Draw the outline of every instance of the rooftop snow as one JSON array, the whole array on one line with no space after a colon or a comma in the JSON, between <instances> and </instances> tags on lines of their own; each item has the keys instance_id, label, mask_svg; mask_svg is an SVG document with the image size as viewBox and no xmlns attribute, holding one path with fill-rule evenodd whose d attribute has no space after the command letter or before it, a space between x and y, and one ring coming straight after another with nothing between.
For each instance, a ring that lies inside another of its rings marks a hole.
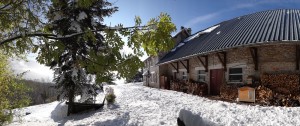
<instances>
[{"instance_id":1,"label":"rooftop snow","mask_svg":"<svg viewBox=\"0 0 300 126\"><path fill-rule=\"evenodd\" d=\"M176 50L178 48L179 48L185 44L186 43L179 43L176 47L171 50L172 52Z\"/></svg>"},{"instance_id":2,"label":"rooftop snow","mask_svg":"<svg viewBox=\"0 0 300 126\"><path fill-rule=\"evenodd\" d=\"M197 33L187 38L182 42L178 44L179 45L175 47L170 51L172 52L176 51L176 49L184 45L185 43L198 37L202 34L209 33L216 29L216 28L220 26L221 25L217 25L213 26L209 28L207 28L207 29Z\"/></svg>"},{"instance_id":3,"label":"rooftop snow","mask_svg":"<svg viewBox=\"0 0 300 126\"><path fill-rule=\"evenodd\" d=\"M205 33L209 33L216 29L216 28L220 26L221 25L217 25L213 26L209 28L208 28L205 30L197 33L185 39L184 42L187 42L191 40L200 36L200 35Z\"/></svg>"}]
</instances>

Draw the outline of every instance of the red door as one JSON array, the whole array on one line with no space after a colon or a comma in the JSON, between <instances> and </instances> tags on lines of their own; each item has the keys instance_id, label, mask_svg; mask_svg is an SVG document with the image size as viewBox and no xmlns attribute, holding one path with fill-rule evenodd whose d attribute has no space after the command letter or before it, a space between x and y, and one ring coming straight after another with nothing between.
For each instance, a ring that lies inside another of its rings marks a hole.
<instances>
[{"instance_id":1,"label":"red door","mask_svg":"<svg viewBox=\"0 0 300 126\"><path fill-rule=\"evenodd\" d=\"M223 81L223 76L224 78L223 73L224 73L223 69L212 69L214 70L210 70L210 94L213 95L219 95L220 93L220 87Z\"/></svg>"}]
</instances>

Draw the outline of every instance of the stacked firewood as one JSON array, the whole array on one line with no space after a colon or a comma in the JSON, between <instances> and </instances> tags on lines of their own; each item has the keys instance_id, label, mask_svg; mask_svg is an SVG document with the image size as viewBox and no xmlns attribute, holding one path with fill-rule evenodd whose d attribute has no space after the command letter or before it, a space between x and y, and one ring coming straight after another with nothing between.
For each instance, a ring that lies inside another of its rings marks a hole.
<instances>
[{"instance_id":1,"label":"stacked firewood","mask_svg":"<svg viewBox=\"0 0 300 126\"><path fill-rule=\"evenodd\" d=\"M298 106L300 105L299 100L300 102L300 86L299 81L300 79L298 74L286 74L280 73L282 74L265 74L261 75L261 86L257 87L256 92L256 101L267 105L286 106Z\"/></svg>"},{"instance_id":2,"label":"stacked firewood","mask_svg":"<svg viewBox=\"0 0 300 126\"><path fill-rule=\"evenodd\" d=\"M256 90L256 102L266 105L284 106L289 107L295 106L299 106L300 105L299 100L300 102L300 95L290 95L292 94L286 95L287 94L278 93L275 91L271 90L271 89L264 86L258 86Z\"/></svg>"},{"instance_id":3,"label":"stacked firewood","mask_svg":"<svg viewBox=\"0 0 300 126\"><path fill-rule=\"evenodd\" d=\"M276 93L274 96L273 100L273 104L279 106L284 106L289 107L298 106L300 105L299 100L299 94L298 96L292 95L284 95Z\"/></svg>"},{"instance_id":4,"label":"stacked firewood","mask_svg":"<svg viewBox=\"0 0 300 126\"><path fill-rule=\"evenodd\" d=\"M208 88L207 84L203 83L199 85L196 91L200 93L196 93L199 94L197 95L204 96L208 94Z\"/></svg>"},{"instance_id":5,"label":"stacked firewood","mask_svg":"<svg viewBox=\"0 0 300 126\"><path fill-rule=\"evenodd\" d=\"M290 94L299 94L300 88L299 81L300 79L298 74L263 74L261 77L261 81L262 85L269 87L271 89L276 92L289 95Z\"/></svg>"},{"instance_id":6,"label":"stacked firewood","mask_svg":"<svg viewBox=\"0 0 300 126\"><path fill-rule=\"evenodd\" d=\"M202 96L207 95L208 91L207 84L204 83L194 82L191 81L187 83L188 87L188 93L190 94Z\"/></svg>"},{"instance_id":7,"label":"stacked firewood","mask_svg":"<svg viewBox=\"0 0 300 126\"><path fill-rule=\"evenodd\" d=\"M202 96L207 95L208 91L207 84L203 83L196 82L191 80L187 82L188 81L184 81L174 80L175 81L171 81L171 90L179 91L184 92L191 94L198 95Z\"/></svg>"},{"instance_id":8,"label":"stacked firewood","mask_svg":"<svg viewBox=\"0 0 300 126\"><path fill-rule=\"evenodd\" d=\"M171 82L171 90L178 91L180 91L180 84L181 86L180 81L176 80L175 80Z\"/></svg>"},{"instance_id":9,"label":"stacked firewood","mask_svg":"<svg viewBox=\"0 0 300 126\"><path fill-rule=\"evenodd\" d=\"M222 84L220 90L220 97L224 99L230 100L234 100L232 101L236 100L237 97L238 99L238 87L236 85L232 85Z\"/></svg>"},{"instance_id":10,"label":"stacked firewood","mask_svg":"<svg viewBox=\"0 0 300 126\"><path fill-rule=\"evenodd\" d=\"M187 93L192 94L196 93L196 88L198 87L197 83L188 82L187 85L188 85L188 89Z\"/></svg>"},{"instance_id":11,"label":"stacked firewood","mask_svg":"<svg viewBox=\"0 0 300 126\"><path fill-rule=\"evenodd\" d=\"M257 102L269 105L271 104L271 100L273 99L273 91L270 89L264 86L260 86L256 88L256 102Z\"/></svg>"}]
</instances>

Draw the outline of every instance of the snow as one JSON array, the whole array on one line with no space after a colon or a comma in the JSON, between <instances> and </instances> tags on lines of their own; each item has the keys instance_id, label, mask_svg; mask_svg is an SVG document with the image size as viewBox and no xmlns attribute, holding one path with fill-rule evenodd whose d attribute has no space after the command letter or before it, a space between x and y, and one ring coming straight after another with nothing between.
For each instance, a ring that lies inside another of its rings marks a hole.
<instances>
[{"instance_id":1,"label":"snow","mask_svg":"<svg viewBox=\"0 0 300 126\"><path fill-rule=\"evenodd\" d=\"M209 28L206 29L206 30L199 32L196 34L189 37L184 40L184 42L187 42L196 38L205 33L209 33L216 29L216 28L220 26L221 25L217 25L213 26Z\"/></svg>"},{"instance_id":2,"label":"snow","mask_svg":"<svg viewBox=\"0 0 300 126\"><path fill-rule=\"evenodd\" d=\"M184 43L179 43L177 47L178 48L184 45Z\"/></svg>"},{"instance_id":3,"label":"snow","mask_svg":"<svg viewBox=\"0 0 300 126\"><path fill-rule=\"evenodd\" d=\"M170 51L172 52L176 51L176 49L184 45L185 43L190 41L198 37L203 34L212 32L214 30L221 25L216 25L214 26L213 26L209 28L205 29L207 30L202 31L190 36L183 41L184 42L179 43L177 47L174 48Z\"/></svg>"},{"instance_id":4,"label":"snow","mask_svg":"<svg viewBox=\"0 0 300 126\"><path fill-rule=\"evenodd\" d=\"M97 20L94 18L92 18L91 21L92 26L95 27L97 26Z\"/></svg>"},{"instance_id":5,"label":"snow","mask_svg":"<svg viewBox=\"0 0 300 126\"><path fill-rule=\"evenodd\" d=\"M178 48L179 48L185 44L186 43L179 43L175 48L170 51L173 52Z\"/></svg>"},{"instance_id":6,"label":"snow","mask_svg":"<svg viewBox=\"0 0 300 126\"><path fill-rule=\"evenodd\" d=\"M201 32L208 33L209 33L216 29L216 28L220 26L221 25L217 25L213 26Z\"/></svg>"},{"instance_id":7,"label":"snow","mask_svg":"<svg viewBox=\"0 0 300 126\"><path fill-rule=\"evenodd\" d=\"M57 83L62 83L63 81L64 80L65 80L64 74L62 74L59 79L59 82Z\"/></svg>"},{"instance_id":8,"label":"snow","mask_svg":"<svg viewBox=\"0 0 300 126\"><path fill-rule=\"evenodd\" d=\"M56 21L62 19L63 17L60 12L54 12L54 16L53 20Z\"/></svg>"},{"instance_id":9,"label":"snow","mask_svg":"<svg viewBox=\"0 0 300 126\"><path fill-rule=\"evenodd\" d=\"M213 125L212 123L206 120L204 120L198 115L200 114L194 114L190 111L183 109L181 109L179 113L179 116L180 120L184 122L185 126L198 126L209 125Z\"/></svg>"},{"instance_id":10,"label":"snow","mask_svg":"<svg viewBox=\"0 0 300 126\"><path fill-rule=\"evenodd\" d=\"M77 20L80 21L86 18L87 18L87 14L83 11L79 13Z\"/></svg>"},{"instance_id":11,"label":"snow","mask_svg":"<svg viewBox=\"0 0 300 126\"><path fill-rule=\"evenodd\" d=\"M74 82L78 82L76 81L78 78L77 79L78 75L78 69L75 67L73 67L71 71L72 71L71 78L72 76L72 81Z\"/></svg>"},{"instance_id":12,"label":"snow","mask_svg":"<svg viewBox=\"0 0 300 126\"><path fill-rule=\"evenodd\" d=\"M113 29L118 30L122 28L121 26L115 26L113 27L108 27L108 29Z\"/></svg>"},{"instance_id":13,"label":"snow","mask_svg":"<svg viewBox=\"0 0 300 126\"><path fill-rule=\"evenodd\" d=\"M82 93L80 98L78 100L79 102L83 102L90 98L90 94L89 96L88 92L90 88L86 87L83 87L81 88L83 93Z\"/></svg>"},{"instance_id":14,"label":"snow","mask_svg":"<svg viewBox=\"0 0 300 126\"><path fill-rule=\"evenodd\" d=\"M247 105L226 102L213 100L180 92L159 89L142 86L142 83L134 83L132 84L120 84L112 86L116 96L116 100L115 104L109 105L105 105L103 109L69 116L66 116L66 112L67 106L62 102L54 102L47 104L27 107L15 111L20 114L20 119L16 118L10 125L72 125L83 125L118 126L127 125L150 126L156 126L160 125L167 126L172 126L177 125L177 118L179 117L186 121L197 123L203 125L223 125L227 126L246 125L253 125L257 126L268 125L300 125L300 107L271 107ZM30 112L32 114L25 115L26 112ZM104 96L99 96L100 101L102 97Z\"/></svg>"},{"instance_id":15,"label":"snow","mask_svg":"<svg viewBox=\"0 0 300 126\"><path fill-rule=\"evenodd\" d=\"M108 86L105 88L105 93L106 95L113 94L114 94L114 89L112 87Z\"/></svg>"},{"instance_id":16,"label":"snow","mask_svg":"<svg viewBox=\"0 0 300 126\"><path fill-rule=\"evenodd\" d=\"M71 24L70 28L68 29L73 30L78 32L76 33L82 32L82 31L78 22L76 21L72 21Z\"/></svg>"}]
</instances>

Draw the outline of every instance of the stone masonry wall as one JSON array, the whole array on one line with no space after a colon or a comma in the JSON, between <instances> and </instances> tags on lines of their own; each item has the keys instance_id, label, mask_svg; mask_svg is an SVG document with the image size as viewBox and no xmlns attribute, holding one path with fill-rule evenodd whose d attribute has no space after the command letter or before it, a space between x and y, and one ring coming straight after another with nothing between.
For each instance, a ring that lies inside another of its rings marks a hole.
<instances>
[{"instance_id":1,"label":"stone masonry wall","mask_svg":"<svg viewBox=\"0 0 300 126\"><path fill-rule=\"evenodd\" d=\"M228 80L228 74L229 68L239 67L243 68L243 82L246 83L247 77L252 76L259 78L260 74L264 73L285 72L295 72L296 65L295 64L295 59L296 57L295 52L296 48L295 45L280 44L276 45L263 45L257 47L258 51L259 66L258 71L254 71L254 65L250 50L248 47L243 47L227 50L227 70L224 74L227 83ZM218 58L216 53L208 54L208 66L209 70L206 74L206 83L208 84L208 88L210 88L209 84L210 78L210 69L222 69L223 67L220 62ZM204 70L204 68L200 62L197 58L198 57L194 57L189 59L190 65L190 72L188 75L190 79L194 80L198 80L198 75L197 70ZM165 70L168 76L173 76L173 72L174 68L169 64L168 65L164 65L165 69L167 66L167 70ZM177 73L177 79L182 79L182 72ZM185 69L180 62L179 64L179 69ZM185 60L181 62L186 63ZM175 67L176 65L174 62L173 64Z\"/></svg>"}]
</instances>

